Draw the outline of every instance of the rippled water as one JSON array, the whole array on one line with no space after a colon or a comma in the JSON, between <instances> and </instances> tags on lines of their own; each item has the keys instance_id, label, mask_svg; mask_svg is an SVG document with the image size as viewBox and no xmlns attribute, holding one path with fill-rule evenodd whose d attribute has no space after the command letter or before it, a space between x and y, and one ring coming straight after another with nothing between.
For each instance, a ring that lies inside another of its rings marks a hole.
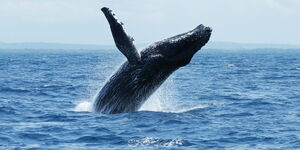
<instances>
[{"instance_id":1,"label":"rippled water","mask_svg":"<svg viewBox=\"0 0 300 150\"><path fill-rule=\"evenodd\" d=\"M67 149L132 149L136 148L147 149L300 149L300 51L290 50L248 50L232 51L210 50L202 51L196 55L189 65L177 71L150 99L143 107L141 111L126 114L106 115L91 112L90 105L93 97L101 87L105 81L125 59L119 52L105 50L99 51L74 51L0 50L0 149Z\"/></svg>"}]
</instances>

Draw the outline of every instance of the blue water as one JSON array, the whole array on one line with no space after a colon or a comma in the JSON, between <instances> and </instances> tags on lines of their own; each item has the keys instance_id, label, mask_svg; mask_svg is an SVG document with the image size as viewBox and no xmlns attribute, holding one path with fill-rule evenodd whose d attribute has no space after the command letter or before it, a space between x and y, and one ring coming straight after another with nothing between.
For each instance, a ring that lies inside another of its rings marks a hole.
<instances>
[{"instance_id":1,"label":"blue water","mask_svg":"<svg viewBox=\"0 0 300 150\"><path fill-rule=\"evenodd\" d=\"M92 112L90 107L93 97L109 77L125 59L119 52L104 50L99 51L83 50L70 51L48 50L0 50L0 149L33 149L73 150L92 149L232 149L300 149L300 50L262 50L248 50L232 51L210 50L202 51L195 56L189 65L178 70L167 81L150 99L139 112L110 115L99 114Z\"/></svg>"}]
</instances>

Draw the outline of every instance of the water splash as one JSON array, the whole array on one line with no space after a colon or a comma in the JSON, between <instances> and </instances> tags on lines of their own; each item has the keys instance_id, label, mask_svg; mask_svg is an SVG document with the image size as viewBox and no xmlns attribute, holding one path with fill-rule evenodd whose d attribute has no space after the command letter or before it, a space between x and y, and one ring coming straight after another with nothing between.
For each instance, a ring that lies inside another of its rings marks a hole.
<instances>
[{"instance_id":1,"label":"water splash","mask_svg":"<svg viewBox=\"0 0 300 150\"><path fill-rule=\"evenodd\" d=\"M166 95L167 92L162 89L160 89L150 97L141 108L139 111L150 111L163 112L178 113L182 113L198 109L208 108L208 105L201 105L201 104L194 106L184 106L179 103L176 98L175 98L171 95ZM170 90L171 89L167 90L170 91Z\"/></svg>"},{"instance_id":2,"label":"water splash","mask_svg":"<svg viewBox=\"0 0 300 150\"><path fill-rule=\"evenodd\" d=\"M183 113L195 110L200 109L206 108L210 106L208 105L196 105L198 106L190 107L185 107L184 109L184 107L175 111L172 112L174 113Z\"/></svg>"},{"instance_id":3,"label":"water splash","mask_svg":"<svg viewBox=\"0 0 300 150\"><path fill-rule=\"evenodd\" d=\"M93 112L93 106L95 99L96 101L97 96L98 95L94 93L98 93L100 91L99 87L99 83L94 81L95 80L90 80L88 91L89 95L93 95L91 97L85 100L81 101L79 101L76 105L72 110L72 111L79 112ZM102 68L108 68L111 66L116 66L110 70L116 70L114 71L115 73L120 65L111 64L107 64L103 65L104 64L98 64L100 65L96 65L94 70L91 74L89 78L91 78L102 79L99 77L108 77L101 84L107 83L111 76L110 74L109 76L109 72L98 71L101 70L105 70ZM101 88L104 85L100 85ZM110 62L114 62L112 61L107 61ZM118 63L120 63L119 61Z\"/></svg>"},{"instance_id":4,"label":"water splash","mask_svg":"<svg viewBox=\"0 0 300 150\"><path fill-rule=\"evenodd\" d=\"M176 90L174 87L174 81L172 77L170 77L150 98L146 101L140 109L140 111L151 111L166 112L170 112L174 111L177 107L176 99L175 94L174 94Z\"/></svg>"},{"instance_id":5,"label":"water splash","mask_svg":"<svg viewBox=\"0 0 300 150\"><path fill-rule=\"evenodd\" d=\"M164 112L179 113L183 113L189 111L208 107L209 106L199 105L187 105L177 98L178 97L178 93L174 82L174 77L176 76L170 76L165 82L142 106L139 110L140 111L147 111ZM72 111L79 112L93 112L93 104L96 99L97 95L93 95L92 97L86 100L80 101L72 110ZM94 82L91 82L90 85L89 94L93 94L100 90L96 90L99 85ZM102 83L106 83L110 78L108 75L108 73L104 75L103 74L95 73L97 77L98 76L107 76L109 77ZM97 68L101 68L99 69L100 71L102 66L97 66ZM115 67L114 70L117 71L118 67ZM114 65L117 66L119 65Z\"/></svg>"},{"instance_id":6,"label":"water splash","mask_svg":"<svg viewBox=\"0 0 300 150\"><path fill-rule=\"evenodd\" d=\"M175 86L173 77L170 77L151 97L147 100L139 110L140 111L148 111L163 112L178 113L182 113L198 109L200 109L208 107L209 106L203 105L194 105L190 106L184 105L180 102L176 96L176 88ZM97 95L96 95L88 100L80 101L72 110L72 111L79 112L93 112L93 107L94 99L95 101Z\"/></svg>"},{"instance_id":7,"label":"water splash","mask_svg":"<svg viewBox=\"0 0 300 150\"><path fill-rule=\"evenodd\" d=\"M195 106L194 103L192 106L184 105L183 104L176 96L178 92L177 92L174 81L174 77L171 76L150 98L146 101L139 111L153 111L162 112L179 113L183 113L185 112L208 107L207 105L200 105L200 104Z\"/></svg>"},{"instance_id":8,"label":"water splash","mask_svg":"<svg viewBox=\"0 0 300 150\"><path fill-rule=\"evenodd\" d=\"M80 102L75 106L76 107L72 109L72 111L79 112L92 112L92 104L93 104L91 100L87 100L85 101Z\"/></svg>"}]
</instances>

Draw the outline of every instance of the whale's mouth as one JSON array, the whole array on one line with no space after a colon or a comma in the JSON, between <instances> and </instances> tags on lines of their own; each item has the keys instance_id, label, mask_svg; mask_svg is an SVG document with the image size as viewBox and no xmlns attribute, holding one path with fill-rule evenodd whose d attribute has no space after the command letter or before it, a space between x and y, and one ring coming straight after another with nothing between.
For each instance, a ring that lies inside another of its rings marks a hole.
<instances>
[{"instance_id":1,"label":"whale's mouth","mask_svg":"<svg viewBox=\"0 0 300 150\"><path fill-rule=\"evenodd\" d=\"M194 29L185 33L175 36L165 40L159 44L160 54L164 56L165 57L169 65L182 66L187 65L190 61L195 53L201 49L209 40L211 35L212 29L201 24ZM167 46L164 45L169 45Z\"/></svg>"},{"instance_id":2,"label":"whale's mouth","mask_svg":"<svg viewBox=\"0 0 300 150\"><path fill-rule=\"evenodd\" d=\"M201 24L202 25L197 26L196 28L192 30L182 34L182 35L175 37L175 41L179 42L175 44L177 44L183 45L182 46L183 50L179 50L180 52L183 51L197 51L201 49L208 41L210 37L212 30L210 27L207 27Z\"/></svg>"},{"instance_id":3,"label":"whale's mouth","mask_svg":"<svg viewBox=\"0 0 300 150\"><path fill-rule=\"evenodd\" d=\"M197 26L196 28L191 31L198 36L202 36L204 34L209 34L210 35L212 31L213 30L209 27L207 27L201 24L202 25Z\"/></svg>"}]
</instances>

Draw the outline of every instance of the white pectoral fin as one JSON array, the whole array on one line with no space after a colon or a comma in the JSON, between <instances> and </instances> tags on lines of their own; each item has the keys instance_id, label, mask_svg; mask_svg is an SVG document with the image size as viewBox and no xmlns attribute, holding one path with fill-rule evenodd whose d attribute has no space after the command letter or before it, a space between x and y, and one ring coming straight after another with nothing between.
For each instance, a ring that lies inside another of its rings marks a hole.
<instances>
[{"instance_id":1,"label":"white pectoral fin","mask_svg":"<svg viewBox=\"0 0 300 150\"><path fill-rule=\"evenodd\" d=\"M134 63L139 62L141 58L140 55L135 46L133 43L133 38L128 35L127 34L123 26L123 23L119 21L109 8L104 7L104 8L101 9L102 11L105 15L110 25L111 30L116 46L126 57L130 63Z\"/></svg>"}]
</instances>

